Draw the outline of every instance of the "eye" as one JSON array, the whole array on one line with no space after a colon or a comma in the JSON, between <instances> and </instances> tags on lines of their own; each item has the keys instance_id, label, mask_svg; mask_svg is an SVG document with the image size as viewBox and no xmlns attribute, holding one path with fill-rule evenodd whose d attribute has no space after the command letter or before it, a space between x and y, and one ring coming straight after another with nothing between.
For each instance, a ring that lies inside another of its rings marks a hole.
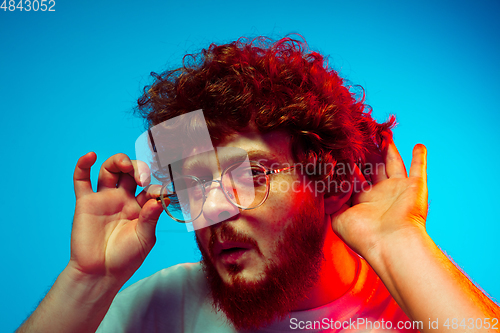
<instances>
[{"instance_id":1,"label":"eye","mask_svg":"<svg viewBox=\"0 0 500 333\"><path fill-rule=\"evenodd\" d=\"M240 183L244 183L248 184L253 183L255 184L262 176L265 176L265 170L258 166L249 166L251 167L239 168L235 174L236 178Z\"/></svg>"},{"instance_id":2,"label":"eye","mask_svg":"<svg viewBox=\"0 0 500 333\"><path fill-rule=\"evenodd\" d=\"M212 179L212 177L207 176L205 177L199 178L203 187L207 188L211 183Z\"/></svg>"},{"instance_id":3,"label":"eye","mask_svg":"<svg viewBox=\"0 0 500 333\"><path fill-rule=\"evenodd\" d=\"M179 177L174 180L175 190L176 188L176 193L179 197L183 203L188 203L191 199L196 200L200 199L203 195L203 190L200 182L194 178L190 177Z\"/></svg>"},{"instance_id":4,"label":"eye","mask_svg":"<svg viewBox=\"0 0 500 333\"><path fill-rule=\"evenodd\" d=\"M255 178L255 177L259 177L265 175L265 170L258 166L252 166L251 169L252 176Z\"/></svg>"}]
</instances>

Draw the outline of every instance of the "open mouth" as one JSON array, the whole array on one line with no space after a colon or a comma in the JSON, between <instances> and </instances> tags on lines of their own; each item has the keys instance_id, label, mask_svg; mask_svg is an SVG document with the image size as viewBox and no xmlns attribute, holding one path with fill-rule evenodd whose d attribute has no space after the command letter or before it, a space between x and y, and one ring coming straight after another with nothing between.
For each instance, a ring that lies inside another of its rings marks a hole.
<instances>
[{"instance_id":1,"label":"open mouth","mask_svg":"<svg viewBox=\"0 0 500 333\"><path fill-rule=\"evenodd\" d=\"M246 248L238 247L234 247L232 248L224 249L221 251L221 255L226 255L238 252L238 251L242 251L249 250Z\"/></svg>"},{"instance_id":2,"label":"open mouth","mask_svg":"<svg viewBox=\"0 0 500 333\"><path fill-rule=\"evenodd\" d=\"M239 247L229 247L231 248L222 249L219 254L219 257L224 264L235 264L250 250L249 248Z\"/></svg>"}]
</instances>

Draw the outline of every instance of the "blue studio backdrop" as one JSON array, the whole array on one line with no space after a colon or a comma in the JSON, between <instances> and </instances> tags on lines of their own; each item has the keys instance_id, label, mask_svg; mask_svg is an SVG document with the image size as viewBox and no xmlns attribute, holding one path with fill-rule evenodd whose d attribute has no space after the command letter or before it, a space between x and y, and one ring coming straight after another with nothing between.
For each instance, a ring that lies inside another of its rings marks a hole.
<instances>
[{"instance_id":1,"label":"blue studio backdrop","mask_svg":"<svg viewBox=\"0 0 500 333\"><path fill-rule=\"evenodd\" d=\"M500 158L498 153L500 110L496 97L500 88L499 36L500 28L498 1L324 1L305 3L301 1L256 1L250 2L220 1L89 1L85 2L49 1L52 9L32 6L21 11L18 1L0 1L4 4L0 10L0 83L1 155L0 172L4 184L0 195L2 240L0 244L2 274L1 331L12 332L36 306L68 262L70 250L70 234L75 201L72 182L73 170L78 157L93 150L98 154L97 166L113 154L122 152L134 157L134 141L144 130L142 121L131 113L143 87L150 82L149 72L180 66L183 54L196 52L212 43L226 43L241 37L264 35L278 39L290 33L302 34L312 49L329 56L329 64L353 84L361 84L376 119L383 120L395 113L399 124L394 132L396 144L409 166L413 144L422 143L428 147L430 205L427 228L436 243L487 293L497 301L500 297L498 243L500 224L497 209L500 198L496 178ZM200 260L194 237L163 214L158 225L157 244L145 262L127 285L175 263ZM92 175L95 186L98 167L94 167Z\"/></svg>"}]
</instances>

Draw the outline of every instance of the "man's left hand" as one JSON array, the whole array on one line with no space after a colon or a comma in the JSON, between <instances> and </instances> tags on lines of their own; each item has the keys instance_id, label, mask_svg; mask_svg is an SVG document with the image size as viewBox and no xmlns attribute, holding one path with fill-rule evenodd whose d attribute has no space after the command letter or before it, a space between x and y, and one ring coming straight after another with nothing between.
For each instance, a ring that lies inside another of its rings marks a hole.
<instances>
[{"instance_id":1,"label":"man's left hand","mask_svg":"<svg viewBox=\"0 0 500 333\"><path fill-rule=\"evenodd\" d=\"M331 217L333 230L354 250L367 259L371 256L378 256L381 249L381 245L395 237L410 237L415 232L425 232L425 224L428 206L427 201L428 197L426 165L426 147L420 143L413 148L413 156L409 176L406 170L402 159L392 139L388 138L388 143L380 156L372 155L367 159L367 163L372 163L371 184L367 183L358 168L355 177L355 181L369 185L364 187L358 193L354 193L351 199L351 205L344 204L342 208Z\"/></svg>"}]
</instances>

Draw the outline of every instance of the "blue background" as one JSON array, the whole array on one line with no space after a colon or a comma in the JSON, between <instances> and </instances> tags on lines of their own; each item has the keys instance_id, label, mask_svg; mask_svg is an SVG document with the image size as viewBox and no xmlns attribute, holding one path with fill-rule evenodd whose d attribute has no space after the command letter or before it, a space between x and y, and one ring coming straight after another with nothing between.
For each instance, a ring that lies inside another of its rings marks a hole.
<instances>
[{"instance_id":1,"label":"blue background","mask_svg":"<svg viewBox=\"0 0 500 333\"><path fill-rule=\"evenodd\" d=\"M428 231L435 241L472 279L494 298L500 299L498 244L500 229L498 213L499 194L496 176L500 162L498 154L500 109L498 101L500 67L498 59L500 40L499 1L378 1L326 1L317 3L298 1L254 1L243 4L233 1L190 2L150 1L69 2L56 0L55 12L0 12L0 44L1 174L3 182L1 194L1 284L3 288L0 315L1 330L12 331L32 311L67 263L74 202L72 174L77 159L90 150L98 154L97 166L114 153L123 152L134 157L134 142L143 130L142 121L132 115L131 110L144 85L150 82L148 73L178 66L184 54L196 52L212 42L225 43L243 36L266 35L277 38L293 32L303 34L311 48L330 56L330 64L353 83L363 85L376 119L383 120L391 113L397 114L399 124L395 131L395 141L408 165L413 145L420 142L428 146L430 205ZM163 216L158 224L157 245L130 283L176 263L199 260L192 233L187 233ZM93 169L93 179L95 183L98 168Z\"/></svg>"}]
</instances>

